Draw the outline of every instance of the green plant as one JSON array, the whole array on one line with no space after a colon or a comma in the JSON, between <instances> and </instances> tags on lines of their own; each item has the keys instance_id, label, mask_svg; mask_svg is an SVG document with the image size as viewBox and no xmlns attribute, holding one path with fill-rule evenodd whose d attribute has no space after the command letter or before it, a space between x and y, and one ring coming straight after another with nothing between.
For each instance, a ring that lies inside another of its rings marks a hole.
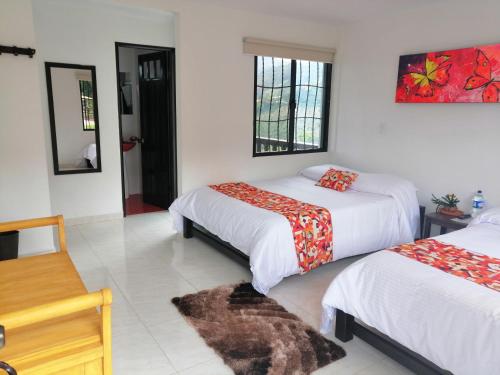
<instances>
[{"instance_id":1,"label":"green plant","mask_svg":"<svg viewBox=\"0 0 500 375\"><path fill-rule=\"evenodd\" d=\"M445 194L447 195L440 197L442 198L437 198L433 193L431 202L437 205L436 211L443 207L448 208L456 208L458 203L461 201L458 198L455 194Z\"/></svg>"}]
</instances>

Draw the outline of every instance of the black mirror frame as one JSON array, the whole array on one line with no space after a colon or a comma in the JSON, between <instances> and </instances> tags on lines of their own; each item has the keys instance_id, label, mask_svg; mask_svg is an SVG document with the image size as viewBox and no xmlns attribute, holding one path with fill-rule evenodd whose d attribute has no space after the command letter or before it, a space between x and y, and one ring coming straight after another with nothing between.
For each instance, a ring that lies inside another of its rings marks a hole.
<instances>
[{"instance_id":1,"label":"black mirror frame","mask_svg":"<svg viewBox=\"0 0 500 375\"><path fill-rule=\"evenodd\" d=\"M52 62L45 62L45 67L49 112L52 149L54 171L54 175L80 174L85 173L97 173L102 172L99 127L98 102L97 90L96 67L92 65L83 65ZM90 70L92 74L94 105L95 134L97 157L97 168L66 170L60 170L59 167L57 147L57 139L55 119L53 94L51 73L50 69L53 68L64 68L86 70Z\"/></svg>"}]
</instances>

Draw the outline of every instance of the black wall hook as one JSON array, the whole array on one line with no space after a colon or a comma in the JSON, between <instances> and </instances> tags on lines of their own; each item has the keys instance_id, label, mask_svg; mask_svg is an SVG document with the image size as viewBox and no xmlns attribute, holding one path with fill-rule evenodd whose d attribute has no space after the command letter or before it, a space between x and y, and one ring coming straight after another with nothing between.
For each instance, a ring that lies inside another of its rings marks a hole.
<instances>
[{"instance_id":1,"label":"black wall hook","mask_svg":"<svg viewBox=\"0 0 500 375\"><path fill-rule=\"evenodd\" d=\"M32 58L36 51L35 49L29 48L20 48L16 46L8 46L0 45L0 55L3 53L7 53L12 54L16 56L21 55L26 55Z\"/></svg>"}]
</instances>

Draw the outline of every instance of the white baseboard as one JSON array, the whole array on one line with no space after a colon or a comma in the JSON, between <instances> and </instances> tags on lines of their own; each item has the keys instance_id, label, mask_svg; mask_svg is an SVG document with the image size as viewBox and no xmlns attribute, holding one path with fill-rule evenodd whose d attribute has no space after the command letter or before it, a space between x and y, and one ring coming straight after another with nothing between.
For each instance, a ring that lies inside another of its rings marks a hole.
<instances>
[{"instance_id":1,"label":"white baseboard","mask_svg":"<svg viewBox=\"0 0 500 375\"><path fill-rule=\"evenodd\" d=\"M72 218L65 219L65 224L68 226L78 225L83 224L100 222L114 220L123 218L123 214L122 212L118 212L118 213L107 214L101 215Z\"/></svg>"}]
</instances>

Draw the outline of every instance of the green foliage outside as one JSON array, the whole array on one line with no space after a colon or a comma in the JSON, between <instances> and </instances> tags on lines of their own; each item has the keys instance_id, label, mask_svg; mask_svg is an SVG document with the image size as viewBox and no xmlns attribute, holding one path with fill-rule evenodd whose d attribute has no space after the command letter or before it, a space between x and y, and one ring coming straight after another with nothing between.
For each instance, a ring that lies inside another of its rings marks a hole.
<instances>
[{"instance_id":1,"label":"green foliage outside","mask_svg":"<svg viewBox=\"0 0 500 375\"><path fill-rule=\"evenodd\" d=\"M258 58L257 73L256 124L257 128L257 136L266 139L280 140L284 142L288 141L288 131L291 73L291 60L274 58L274 71L271 57ZM319 147L321 140L321 128L322 104L324 92L323 87L323 64L314 62L298 61L297 64L295 100L296 104L295 119L295 142L299 144L305 143ZM303 117L316 117L314 119Z\"/></svg>"}]
</instances>

